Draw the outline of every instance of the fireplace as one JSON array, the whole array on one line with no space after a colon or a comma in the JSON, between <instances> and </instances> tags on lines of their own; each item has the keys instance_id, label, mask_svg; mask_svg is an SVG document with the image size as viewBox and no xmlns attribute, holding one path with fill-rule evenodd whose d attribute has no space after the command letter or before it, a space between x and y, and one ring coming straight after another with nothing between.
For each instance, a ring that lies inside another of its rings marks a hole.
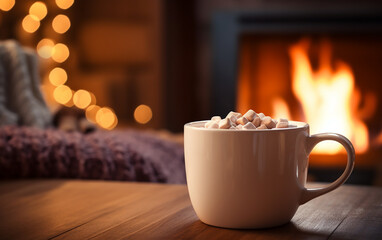
<instances>
[{"instance_id":1,"label":"fireplace","mask_svg":"<svg viewBox=\"0 0 382 240\"><path fill-rule=\"evenodd\" d=\"M357 154L355 172L348 182L371 184L380 181L382 150L382 105L380 76L382 76L382 12L380 7L358 7L360 8L314 9L232 11L217 12L213 17L212 34L212 83L214 87L212 91L212 114L223 116L232 109L243 113L250 108L275 117L286 117L290 119L309 122L312 134L322 132L336 132L347 136L353 143ZM330 142L318 145L310 157L310 176L317 181L332 181L340 175L346 161L344 150L340 146Z\"/></svg>"}]
</instances>

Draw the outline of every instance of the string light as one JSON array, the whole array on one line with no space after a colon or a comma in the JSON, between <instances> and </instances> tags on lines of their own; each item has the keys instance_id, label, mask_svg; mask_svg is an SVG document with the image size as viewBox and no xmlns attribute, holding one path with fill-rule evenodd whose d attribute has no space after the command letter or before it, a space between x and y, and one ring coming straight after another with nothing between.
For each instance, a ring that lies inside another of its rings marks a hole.
<instances>
[{"instance_id":1,"label":"string light","mask_svg":"<svg viewBox=\"0 0 382 240\"><path fill-rule=\"evenodd\" d=\"M91 96L89 92L85 90L81 89L77 91L76 91L73 96L73 101L75 106L79 108L83 109L89 106L91 102Z\"/></svg>"},{"instance_id":2,"label":"string light","mask_svg":"<svg viewBox=\"0 0 382 240\"><path fill-rule=\"evenodd\" d=\"M71 97L68 102L64 103L63 105L67 107L73 107L74 106L73 97ZM73 96L74 92L75 91L71 90L71 96Z\"/></svg>"},{"instance_id":3,"label":"string light","mask_svg":"<svg viewBox=\"0 0 382 240\"><path fill-rule=\"evenodd\" d=\"M54 98L57 102L61 104L65 104L69 102L71 100L72 96L72 91L68 86L64 85L59 85L61 86L56 87L53 93Z\"/></svg>"},{"instance_id":4,"label":"string light","mask_svg":"<svg viewBox=\"0 0 382 240\"><path fill-rule=\"evenodd\" d=\"M115 127L117 120L116 116L113 111L110 108L104 107L98 110L96 114L96 122L102 127L110 130Z\"/></svg>"},{"instance_id":5,"label":"string light","mask_svg":"<svg viewBox=\"0 0 382 240\"><path fill-rule=\"evenodd\" d=\"M64 62L68 58L70 53L68 48L65 44L59 43L53 47L52 55L52 59L57 62L60 63Z\"/></svg>"},{"instance_id":6,"label":"string light","mask_svg":"<svg viewBox=\"0 0 382 240\"><path fill-rule=\"evenodd\" d=\"M141 124L145 124L151 120L152 118L152 111L150 107L146 105L142 104L135 109L134 113L134 117L136 121L137 122Z\"/></svg>"},{"instance_id":7,"label":"string light","mask_svg":"<svg viewBox=\"0 0 382 240\"><path fill-rule=\"evenodd\" d=\"M57 67L50 71L49 76L49 80L52 85L57 86L64 85L67 80L67 74L65 70L59 67Z\"/></svg>"},{"instance_id":8,"label":"string light","mask_svg":"<svg viewBox=\"0 0 382 240\"><path fill-rule=\"evenodd\" d=\"M94 94L86 90L81 89L77 91L73 91L69 86L64 85L68 79L67 71L60 67L54 67L46 77L46 82L41 86L45 95L53 101L69 107L74 105L79 108L85 109L86 117L89 121L97 124L104 129L110 130L116 127L118 123L118 118L112 109L107 107L101 107L96 104L96 98ZM47 38L43 38L37 43L36 50L39 56L46 59L50 58L57 63L62 63L66 61L70 54L68 46L62 43L55 44L54 40ZM36 1L30 6L28 15L24 17L21 23L22 28L25 32L32 33L36 32L39 28L42 20L47 16L48 12L47 5L41 1ZM52 27L54 31L60 34L66 33L71 28L71 22L69 17L63 14L58 14L52 21ZM13 8L15 4L15 0L0 0L0 10L8 11ZM70 8L73 4L75 0L55 0L57 6L63 10ZM149 114L145 112L146 120L141 121L149 121L152 116L151 109L145 105L149 109ZM141 108L139 112L143 113Z\"/></svg>"},{"instance_id":9,"label":"string light","mask_svg":"<svg viewBox=\"0 0 382 240\"><path fill-rule=\"evenodd\" d=\"M38 43L36 48L38 53L40 57L47 59L51 57L54 45L54 41L50 39L46 38L44 38Z\"/></svg>"},{"instance_id":10,"label":"string light","mask_svg":"<svg viewBox=\"0 0 382 240\"><path fill-rule=\"evenodd\" d=\"M100 108L99 106L95 105L90 105L86 110L85 114L88 121L89 120L91 122L96 123L96 115L98 111Z\"/></svg>"},{"instance_id":11,"label":"string light","mask_svg":"<svg viewBox=\"0 0 382 240\"><path fill-rule=\"evenodd\" d=\"M67 9L73 5L74 1L75 0L57 0L55 1L57 6L60 8L65 10L66 9Z\"/></svg>"},{"instance_id":12,"label":"string light","mask_svg":"<svg viewBox=\"0 0 382 240\"><path fill-rule=\"evenodd\" d=\"M15 4L15 0L0 0L0 10L7 11L11 10Z\"/></svg>"},{"instance_id":13,"label":"string light","mask_svg":"<svg viewBox=\"0 0 382 240\"><path fill-rule=\"evenodd\" d=\"M31 5L30 9L29 10L29 14L32 15L36 16L39 20L40 22L47 14L47 8L45 4L46 3L40 2L38 1Z\"/></svg>"},{"instance_id":14,"label":"string light","mask_svg":"<svg viewBox=\"0 0 382 240\"><path fill-rule=\"evenodd\" d=\"M95 95L91 92L89 92L91 96L91 101L90 105L95 105L96 103L96 99Z\"/></svg>"},{"instance_id":15,"label":"string light","mask_svg":"<svg viewBox=\"0 0 382 240\"><path fill-rule=\"evenodd\" d=\"M39 28L40 24L40 22L38 18L34 15L28 15L26 16L25 16L22 22L22 26L25 31L29 33L33 33L34 32Z\"/></svg>"},{"instance_id":16,"label":"string light","mask_svg":"<svg viewBox=\"0 0 382 240\"><path fill-rule=\"evenodd\" d=\"M66 32L70 27L71 25L70 20L66 15L60 14L55 17L52 22L52 26L55 32L62 34Z\"/></svg>"}]
</instances>

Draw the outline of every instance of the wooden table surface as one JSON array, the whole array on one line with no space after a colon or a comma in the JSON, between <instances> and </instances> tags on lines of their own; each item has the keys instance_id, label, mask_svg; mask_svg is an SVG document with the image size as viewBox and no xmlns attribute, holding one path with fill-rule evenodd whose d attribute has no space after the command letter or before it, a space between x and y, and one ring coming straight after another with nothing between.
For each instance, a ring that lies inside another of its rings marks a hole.
<instances>
[{"instance_id":1,"label":"wooden table surface","mask_svg":"<svg viewBox=\"0 0 382 240\"><path fill-rule=\"evenodd\" d=\"M280 227L262 230L236 230L226 229L209 226L199 221L192 208L186 185L170 185L118 182L92 181L37 180L28 180L24 181L0 181L0 239L180 239L382 239L382 188L359 186L343 186L332 192L309 202L301 206L290 223Z\"/></svg>"}]
</instances>

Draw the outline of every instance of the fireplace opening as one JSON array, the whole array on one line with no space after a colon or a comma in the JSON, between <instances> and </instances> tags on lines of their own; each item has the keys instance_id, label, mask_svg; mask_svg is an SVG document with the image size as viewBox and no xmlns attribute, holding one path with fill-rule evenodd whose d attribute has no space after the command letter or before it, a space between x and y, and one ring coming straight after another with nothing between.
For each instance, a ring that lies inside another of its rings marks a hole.
<instances>
[{"instance_id":1,"label":"fireplace opening","mask_svg":"<svg viewBox=\"0 0 382 240\"><path fill-rule=\"evenodd\" d=\"M339 12L339 18L327 13L317 13L312 17L305 13L272 13L267 12L221 13L216 15L214 19L213 79L215 89L213 93L213 110L217 115L234 108L238 112L246 112L249 108L276 118L282 117L310 123L310 134L333 132L344 135L353 143L356 153L356 164L354 172L348 182L360 184L376 184L381 182L382 134L382 89L381 78L382 46L381 15L361 11L360 15L348 14ZM346 153L340 144L332 141L326 141L316 146L309 159L309 175L312 180L329 182L335 180L341 173L346 164ZM223 38L224 30L228 38ZM230 39L229 34L235 35Z\"/></svg>"},{"instance_id":2,"label":"fireplace opening","mask_svg":"<svg viewBox=\"0 0 382 240\"><path fill-rule=\"evenodd\" d=\"M243 35L240 40L239 63L237 88L236 111L243 112L251 108L268 114L275 118L281 117L310 123L311 134L326 132L334 132L342 134L352 141L357 155L357 167L369 167L377 163L377 159L366 157L369 152L377 151L381 144L379 137L381 130L382 117L380 91L380 79L382 75L382 69L378 66L382 60L382 37L365 37L359 38L348 36L271 36ZM344 149L337 143L333 141L326 141L318 145L313 151L310 161L311 166L320 167L326 166L339 167L345 164L344 156L334 157L333 155L345 155Z\"/></svg>"}]
</instances>

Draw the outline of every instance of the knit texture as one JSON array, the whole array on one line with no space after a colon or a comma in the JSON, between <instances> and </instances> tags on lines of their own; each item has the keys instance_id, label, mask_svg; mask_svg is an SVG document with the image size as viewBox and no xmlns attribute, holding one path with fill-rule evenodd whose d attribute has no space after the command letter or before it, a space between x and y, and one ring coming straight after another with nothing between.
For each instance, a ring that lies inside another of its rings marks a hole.
<instances>
[{"instance_id":1,"label":"knit texture","mask_svg":"<svg viewBox=\"0 0 382 240\"><path fill-rule=\"evenodd\" d=\"M153 134L134 130L116 131L98 131L88 134L84 134L77 132L65 132L54 129L48 129L44 130L31 127L5 126L0 128L0 178L70 178L116 180L173 183L185 183L185 171L183 145L160 138Z\"/></svg>"},{"instance_id":2,"label":"knit texture","mask_svg":"<svg viewBox=\"0 0 382 240\"><path fill-rule=\"evenodd\" d=\"M0 41L0 125L19 124L17 125L33 126L41 128L45 128L51 124L51 114L45 103L40 90L40 78L38 72L38 60L35 52L26 48L22 48L15 40Z\"/></svg>"}]
</instances>

